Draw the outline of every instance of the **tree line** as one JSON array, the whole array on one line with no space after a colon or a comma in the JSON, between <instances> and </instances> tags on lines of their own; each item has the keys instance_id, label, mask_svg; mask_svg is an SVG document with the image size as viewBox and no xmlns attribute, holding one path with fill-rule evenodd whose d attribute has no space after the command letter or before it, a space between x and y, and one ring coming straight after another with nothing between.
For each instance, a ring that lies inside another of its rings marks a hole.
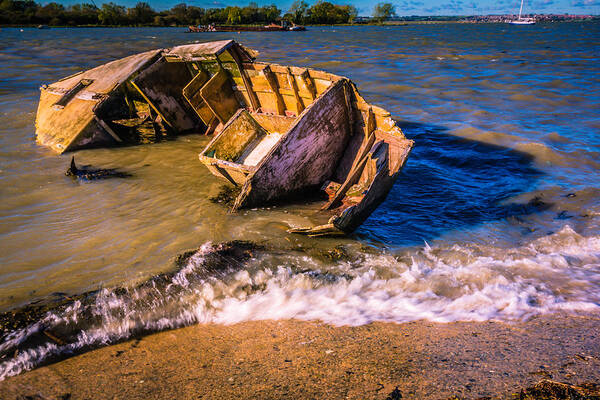
<instances>
[{"instance_id":1,"label":"tree line","mask_svg":"<svg viewBox=\"0 0 600 400\"><path fill-rule=\"evenodd\" d=\"M259 6L253 2L244 7L230 6L222 8L202 8L181 3L168 10L156 11L146 2L138 2L134 7L128 8L112 2L103 4L99 7L92 3L84 3L67 6L54 2L43 5L31 0L0 0L0 25L32 25L73 26L98 25L107 26L181 26L214 24L245 25L267 24L280 21L283 19L298 24L337 24L354 23L359 11L352 5L338 5L327 1L321 0L310 6L303 0L296 0L285 13L275 5ZM380 21L396 15L392 3L378 3L374 10L374 18Z\"/></svg>"}]
</instances>

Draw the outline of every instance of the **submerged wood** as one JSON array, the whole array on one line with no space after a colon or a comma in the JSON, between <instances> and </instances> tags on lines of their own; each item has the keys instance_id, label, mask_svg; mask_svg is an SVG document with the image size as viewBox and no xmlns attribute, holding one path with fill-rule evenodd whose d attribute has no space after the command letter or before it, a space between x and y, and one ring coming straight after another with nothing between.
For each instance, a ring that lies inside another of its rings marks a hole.
<instances>
[{"instance_id":1,"label":"submerged wood","mask_svg":"<svg viewBox=\"0 0 600 400\"><path fill-rule=\"evenodd\" d=\"M42 88L36 123L38 143L48 146L60 153L86 147L157 141L163 136L189 132L214 134L214 138L200 154L200 160L212 172L240 189L231 211L314 196L315 192L322 192L328 199L319 212L325 224L316 226L291 228L291 232L317 236L349 233L356 229L385 198L399 174L413 145L396 125L387 111L367 103L349 79L317 70L255 62L257 53L232 41L218 41L150 51L118 60L72 76Z\"/></svg>"},{"instance_id":2,"label":"submerged wood","mask_svg":"<svg viewBox=\"0 0 600 400\"><path fill-rule=\"evenodd\" d=\"M74 178L86 181L106 179L115 178L124 178L131 177L131 175L125 172L120 171L113 169L99 169L91 168L91 166L77 166L75 161L75 157L73 156L69 167L65 173L66 176L70 176Z\"/></svg>"}]
</instances>

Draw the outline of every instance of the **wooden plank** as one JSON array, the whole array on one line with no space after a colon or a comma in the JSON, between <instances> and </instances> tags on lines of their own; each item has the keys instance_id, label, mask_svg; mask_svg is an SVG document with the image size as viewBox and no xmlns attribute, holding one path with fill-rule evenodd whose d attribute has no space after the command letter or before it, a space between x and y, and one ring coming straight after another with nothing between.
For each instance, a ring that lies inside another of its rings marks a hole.
<instances>
[{"instance_id":1,"label":"wooden plank","mask_svg":"<svg viewBox=\"0 0 600 400\"><path fill-rule=\"evenodd\" d=\"M201 95L208 106L217 117L222 124L225 124L237 111L241 107L235 96L232 88L228 73L224 69L220 69L200 90Z\"/></svg>"},{"instance_id":2,"label":"wooden plank","mask_svg":"<svg viewBox=\"0 0 600 400\"><path fill-rule=\"evenodd\" d=\"M376 167L375 175L370 182L367 193L363 197L360 202L344 210L333 222L336 227L346 232L351 232L364 222L368 217L385 199L393 186L394 182L405 162L412 147L413 141L404 139L404 141L394 152L396 155L396 160L391 160L391 148L398 145L396 144L386 143L377 150L373 152L372 158ZM390 169L390 163L396 164L394 173Z\"/></svg>"},{"instance_id":3,"label":"wooden plank","mask_svg":"<svg viewBox=\"0 0 600 400\"><path fill-rule=\"evenodd\" d=\"M184 62L169 63L163 59L160 59L140 73L136 78L131 81L153 107L169 125L177 131L182 132L189 131L197 128L201 125L200 120L184 96L183 91L192 78L192 77Z\"/></svg>"},{"instance_id":4,"label":"wooden plank","mask_svg":"<svg viewBox=\"0 0 600 400\"><path fill-rule=\"evenodd\" d=\"M177 58L182 61L188 61L205 58L207 56L211 56L215 57L230 47L234 44L233 40L224 40L220 41L217 41L201 43L182 45L174 47L169 50L165 51L165 57Z\"/></svg>"},{"instance_id":5,"label":"wooden plank","mask_svg":"<svg viewBox=\"0 0 600 400\"><path fill-rule=\"evenodd\" d=\"M369 106L369 107L366 112L364 118L364 133L366 138L368 138L374 130L375 128L375 121L374 116L372 111L372 107Z\"/></svg>"},{"instance_id":6,"label":"wooden plank","mask_svg":"<svg viewBox=\"0 0 600 400\"><path fill-rule=\"evenodd\" d=\"M269 66L272 72L278 74L284 74L284 75L288 73L288 67L277 64L271 63Z\"/></svg>"},{"instance_id":7,"label":"wooden plank","mask_svg":"<svg viewBox=\"0 0 600 400\"><path fill-rule=\"evenodd\" d=\"M285 115L285 104L280 93L279 92L279 88L277 83L277 79L274 75L269 66L266 66L262 71L264 75L275 98L276 104L277 114L281 115Z\"/></svg>"},{"instance_id":8,"label":"wooden plank","mask_svg":"<svg viewBox=\"0 0 600 400\"><path fill-rule=\"evenodd\" d=\"M137 90L144 99L161 118L163 122L165 122L169 127L173 128L173 127L169 121L164 117L161 112L152 102L140 88L132 81L130 81L131 85Z\"/></svg>"},{"instance_id":9,"label":"wooden plank","mask_svg":"<svg viewBox=\"0 0 600 400\"><path fill-rule=\"evenodd\" d=\"M202 87L210 78L209 74L202 68L200 68L197 73L193 78L183 89L183 94L189 101ZM196 105L192 104L193 108Z\"/></svg>"},{"instance_id":10,"label":"wooden plank","mask_svg":"<svg viewBox=\"0 0 600 400\"><path fill-rule=\"evenodd\" d=\"M333 209L339 206L341 201L350 187L356 183L360 177L366 162L368 154L372 147L375 140L375 135L372 135L363 142L356 156L353 164L344 182L330 201L321 208L324 210Z\"/></svg>"},{"instance_id":11,"label":"wooden plank","mask_svg":"<svg viewBox=\"0 0 600 400\"><path fill-rule=\"evenodd\" d=\"M311 237L328 236L341 236L346 234L346 233L337 228L333 223L328 223L328 224L316 226L311 228L293 228L288 230L289 233L305 234Z\"/></svg>"},{"instance_id":12,"label":"wooden plank","mask_svg":"<svg viewBox=\"0 0 600 400\"><path fill-rule=\"evenodd\" d=\"M284 133L288 131L297 118L293 117L256 113L253 113L253 118L265 129L269 132L274 133Z\"/></svg>"},{"instance_id":13,"label":"wooden plank","mask_svg":"<svg viewBox=\"0 0 600 400\"><path fill-rule=\"evenodd\" d=\"M217 170L220 175L226 179L235 186L238 186L242 183L239 183L230 175L228 170L224 168L223 168L217 164L213 164L212 166Z\"/></svg>"},{"instance_id":14,"label":"wooden plank","mask_svg":"<svg viewBox=\"0 0 600 400\"><path fill-rule=\"evenodd\" d=\"M64 106L78 93L93 82L93 80L87 79L82 79L73 87L64 94L53 106L54 109L64 109Z\"/></svg>"},{"instance_id":15,"label":"wooden plank","mask_svg":"<svg viewBox=\"0 0 600 400\"><path fill-rule=\"evenodd\" d=\"M229 50L239 70L248 98L250 102L251 110L256 111L260 108L260 104L257 97L255 92L253 91L252 84L242 63L238 51L238 47L233 47Z\"/></svg>"},{"instance_id":16,"label":"wooden plank","mask_svg":"<svg viewBox=\"0 0 600 400\"><path fill-rule=\"evenodd\" d=\"M250 143L254 141L257 137L261 137L267 135L266 131L251 115L246 109L240 109L228 122L220 133L202 153L205 155L213 150L215 158L232 162L237 162L238 159Z\"/></svg>"},{"instance_id":17,"label":"wooden plank","mask_svg":"<svg viewBox=\"0 0 600 400\"><path fill-rule=\"evenodd\" d=\"M215 116L201 97L200 90L204 85L210 79L210 75L202 68L200 68L195 76L183 89L183 95L206 126L210 126L211 123Z\"/></svg>"},{"instance_id":18,"label":"wooden plank","mask_svg":"<svg viewBox=\"0 0 600 400\"><path fill-rule=\"evenodd\" d=\"M317 96L324 92L325 91L332 85L332 81L330 80L326 80L312 77L312 81L314 84L315 89L317 94Z\"/></svg>"},{"instance_id":19,"label":"wooden plank","mask_svg":"<svg viewBox=\"0 0 600 400\"><path fill-rule=\"evenodd\" d=\"M287 67L287 73L288 83L292 89L294 93L294 95L296 102L296 115L300 115L300 114L304 109L305 108L301 99L299 95L299 93L296 81L294 76L291 71L289 67Z\"/></svg>"},{"instance_id":20,"label":"wooden plank","mask_svg":"<svg viewBox=\"0 0 600 400\"><path fill-rule=\"evenodd\" d=\"M222 125L216 117L210 122L210 123L207 127L207 128L204 134L206 135L210 135L218 130L219 126L223 126Z\"/></svg>"},{"instance_id":21,"label":"wooden plank","mask_svg":"<svg viewBox=\"0 0 600 400\"><path fill-rule=\"evenodd\" d=\"M250 76L251 85L255 93L271 93L271 88L267 80L264 76L256 75L251 77Z\"/></svg>"},{"instance_id":22,"label":"wooden plank","mask_svg":"<svg viewBox=\"0 0 600 400\"><path fill-rule=\"evenodd\" d=\"M327 72L318 70L311 69L309 70L310 76L314 79L318 79L327 81L334 82L341 78L343 78L342 77L331 74Z\"/></svg>"},{"instance_id":23,"label":"wooden plank","mask_svg":"<svg viewBox=\"0 0 600 400\"><path fill-rule=\"evenodd\" d=\"M301 76L302 80L304 81L305 85L309 92L312 100L313 101L315 100L317 96L317 92L310 76L308 69L305 69L300 76Z\"/></svg>"},{"instance_id":24,"label":"wooden plank","mask_svg":"<svg viewBox=\"0 0 600 400\"><path fill-rule=\"evenodd\" d=\"M265 113L277 114L277 100L270 91L268 92L257 92L258 97L261 105L260 112Z\"/></svg>"},{"instance_id":25,"label":"wooden plank","mask_svg":"<svg viewBox=\"0 0 600 400\"><path fill-rule=\"evenodd\" d=\"M123 142L120 137L116 134L112 128L101 119L94 115L94 118L99 125L109 133L111 137L117 141L118 143L122 143Z\"/></svg>"},{"instance_id":26,"label":"wooden plank","mask_svg":"<svg viewBox=\"0 0 600 400\"><path fill-rule=\"evenodd\" d=\"M351 132L350 131L350 135L354 135L355 122L354 109L352 105L352 94L349 82L344 85L344 94L346 103L346 107L348 115L349 128Z\"/></svg>"},{"instance_id":27,"label":"wooden plank","mask_svg":"<svg viewBox=\"0 0 600 400\"><path fill-rule=\"evenodd\" d=\"M70 89L83 79L87 79L92 81L90 85L86 87L86 90L95 93L108 94L138 71L143 70L144 67L156 61L160 56L161 50L159 49L137 54L107 63L86 71L61 80L51 84L49 89Z\"/></svg>"},{"instance_id":28,"label":"wooden plank","mask_svg":"<svg viewBox=\"0 0 600 400\"><path fill-rule=\"evenodd\" d=\"M334 85L303 112L303 118L298 119L267 157L257 166L257 170L250 176L234 206L234 210L244 207L251 207L272 202L279 198L285 197L318 187L331 177L348 143L347 116L342 82Z\"/></svg>"}]
</instances>

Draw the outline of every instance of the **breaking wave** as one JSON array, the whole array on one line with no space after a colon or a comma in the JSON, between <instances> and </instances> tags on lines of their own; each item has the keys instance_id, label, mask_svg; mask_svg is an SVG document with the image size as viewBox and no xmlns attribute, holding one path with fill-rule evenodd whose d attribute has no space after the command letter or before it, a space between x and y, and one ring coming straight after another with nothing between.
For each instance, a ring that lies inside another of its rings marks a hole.
<instances>
[{"instance_id":1,"label":"breaking wave","mask_svg":"<svg viewBox=\"0 0 600 400\"><path fill-rule=\"evenodd\" d=\"M439 322L525 319L535 315L558 311L594 312L600 310L600 236L583 237L566 224L559 232L535 240L523 246L508 249L472 244L421 248L396 254L344 253L336 262L325 262L318 257L304 253L253 247L247 243L205 244L199 249L180 258L180 270L169 275L161 275L133 288L104 289L92 295L79 298L61 308L48 312L38 321L6 334L0 345L0 380L62 357L146 333L201 323L232 324L250 320L293 319L324 322L335 325L361 325L375 321L404 322L422 319Z\"/></svg>"}]
</instances>

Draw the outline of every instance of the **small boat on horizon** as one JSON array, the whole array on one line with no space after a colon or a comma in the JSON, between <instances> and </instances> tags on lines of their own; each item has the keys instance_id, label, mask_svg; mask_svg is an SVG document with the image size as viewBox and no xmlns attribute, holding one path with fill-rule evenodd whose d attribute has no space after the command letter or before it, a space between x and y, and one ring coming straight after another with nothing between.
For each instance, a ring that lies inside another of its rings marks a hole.
<instances>
[{"instance_id":1,"label":"small boat on horizon","mask_svg":"<svg viewBox=\"0 0 600 400\"><path fill-rule=\"evenodd\" d=\"M535 18L526 17L522 17L523 1L524 0L521 0L521 2L518 19L514 20L509 20L508 22L509 24L520 25L531 25L536 23L536 22Z\"/></svg>"}]
</instances>

